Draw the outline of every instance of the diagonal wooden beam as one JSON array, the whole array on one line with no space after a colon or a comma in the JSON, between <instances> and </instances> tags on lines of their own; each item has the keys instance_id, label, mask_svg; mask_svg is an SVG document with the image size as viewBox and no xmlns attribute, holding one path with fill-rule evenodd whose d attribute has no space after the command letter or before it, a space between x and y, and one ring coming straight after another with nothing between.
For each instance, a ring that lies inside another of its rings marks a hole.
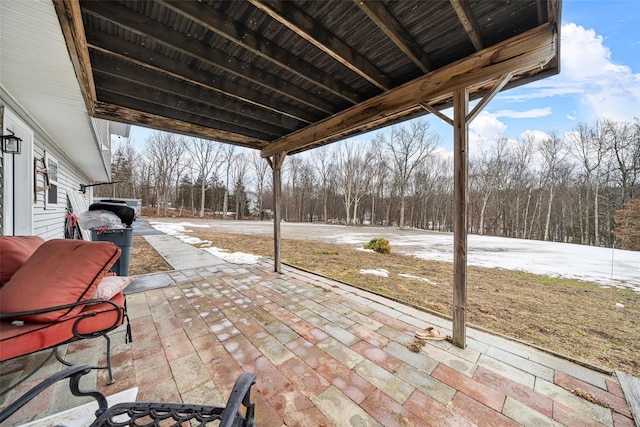
<instances>
[{"instance_id":1,"label":"diagonal wooden beam","mask_svg":"<svg viewBox=\"0 0 640 427\"><path fill-rule=\"evenodd\" d=\"M325 28L317 21L290 2L285 3L278 0L249 0L255 7L267 14L313 45L382 90L387 90L393 87L391 79L373 64Z\"/></svg>"},{"instance_id":2,"label":"diagonal wooden beam","mask_svg":"<svg viewBox=\"0 0 640 427\"><path fill-rule=\"evenodd\" d=\"M450 2L464 28L477 51L484 49L480 28L468 5L466 0L450 0Z\"/></svg>"},{"instance_id":3,"label":"diagonal wooden beam","mask_svg":"<svg viewBox=\"0 0 640 427\"><path fill-rule=\"evenodd\" d=\"M475 119L475 118L484 108L508 83L512 77L514 73L508 73L499 77L493 87L489 91L474 108L468 115L466 118L467 123L469 123Z\"/></svg>"},{"instance_id":4,"label":"diagonal wooden beam","mask_svg":"<svg viewBox=\"0 0 640 427\"><path fill-rule=\"evenodd\" d=\"M378 0L354 0L355 4L375 23L378 28L385 33L387 37L395 43L401 51L425 73L433 69L434 67L430 60L421 47L397 20L386 8L383 3Z\"/></svg>"},{"instance_id":5,"label":"diagonal wooden beam","mask_svg":"<svg viewBox=\"0 0 640 427\"><path fill-rule=\"evenodd\" d=\"M330 93L352 104L359 102L363 99L362 95L349 86L308 62L293 54L240 23L231 19L203 2L197 2L177 0L157 0L162 5L220 36L239 45L251 53L260 57Z\"/></svg>"},{"instance_id":6,"label":"diagonal wooden beam","mask_svg":"<svg viewBox=\"0 0 640 427\"><path fill-rule=\"evenodd\" d=\"M472 87L490 82L502 75L509 73L517 74L543 68L556 56L557 34L555 25L545 24L474 54L449 66L443 67L394 89L379 95L331 117L274 141L262 150L262 156L266 157L282 151L289 152L323 141L334 140L341 135L355 132L369 123L418 105L423 101L429 104L449 98L455 89Z\"/></svg>"},{"instance_id":7,"label":"diagonal wooden beam","mask_svg":"<svg viewBox=\"0 0 640 427\"><path fill-rule=\"evenodd\" d=\"M454 125L454 122L452 118L450 118L437 109L431 105L425 102L420 102L419 104L421 107L435 115L445 122L452 126Z\"/></svg>"}]
</instances>

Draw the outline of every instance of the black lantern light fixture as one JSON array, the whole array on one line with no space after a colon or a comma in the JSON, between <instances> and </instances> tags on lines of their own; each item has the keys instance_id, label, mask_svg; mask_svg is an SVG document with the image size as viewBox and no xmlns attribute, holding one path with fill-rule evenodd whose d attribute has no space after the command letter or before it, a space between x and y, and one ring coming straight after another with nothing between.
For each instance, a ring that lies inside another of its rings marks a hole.
<instances>
[{"instance_id":1,"label":"black lantern light fixture","mask_svg":"<svg viewBox=\"0 0 640 427\"><path fill-rule=\"evenodd\" d=\"M4 135L0 136L2 143L2 152L10 154L20 154L21 150L21 145L22 139L15 136L13 132L7 129L10 133L10 135Z\"/></svg>"}]
</instances>

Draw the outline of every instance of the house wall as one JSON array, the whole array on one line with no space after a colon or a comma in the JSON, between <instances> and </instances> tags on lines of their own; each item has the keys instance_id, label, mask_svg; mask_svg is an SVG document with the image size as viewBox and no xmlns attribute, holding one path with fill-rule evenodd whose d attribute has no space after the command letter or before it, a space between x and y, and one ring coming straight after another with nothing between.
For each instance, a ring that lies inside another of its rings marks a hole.
<instances>
[{"instance_id":1,"label":"house wall","mask_svg":"<svg viewBox=\"0 0 640 427\"><path fill-rule=\"evenodd\" d=\"M7 196L12 197L6 191L14 179L21 183L26 180L29 193L28 202L23 202L15 205L15 216L24 215L31 215L32 219L31 228L31 234L40 236L45 239L64 238L65 215L72 209L68 196L69 191L80 194L80 184L91 184L90 179L74 164L60 147L46 135L44 131L31 121L29 115L15 107L9 108L10 100L0 99L0 110L4 111L8 110L23 122L25 126L33 132L31 171L17 167L13 174L15 178L6 176L6 167L0 166L0 179L4 184L0 201L0 211L4 214L11 203ZM44 189L46 176L42 173L38 173L36 169L45 167L45 160L50 166L57 163L57 189L50 194ZM108 122L100 120L92 120L96 134L100 134L101 139L108 140ZM87 206L93 193L90 186L82 197ZM3 227L1 235L12 235L14 230ZM29 151L23 142L22 156L28 155ZM107 149L103 155L108 159L111 151ZM0 165L4 165L6 157L0 160ZM95 141L85 141L82 143L95 144ZM0 114L0 120L6 116L6 114ZM58 203L52 203L56 198ZM75 212L76 216L81 212Z\"/></svg>"}]
</instances>

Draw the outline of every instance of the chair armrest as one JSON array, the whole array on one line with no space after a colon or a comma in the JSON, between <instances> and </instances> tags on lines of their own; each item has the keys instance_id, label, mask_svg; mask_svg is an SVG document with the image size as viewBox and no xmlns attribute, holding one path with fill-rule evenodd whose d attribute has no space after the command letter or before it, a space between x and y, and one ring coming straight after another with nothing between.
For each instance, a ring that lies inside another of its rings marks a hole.
<instances>
[{"instance_id":1,"label":"chair armrest","mask_svg":"<svg viewBox=\"0 0 640 427\"><path fill-rule=\"evenodd\" d=\"M241 404L246 407L246 414L243 421L243 427L252 427L254 424L254 404L250 398L250 391L252 386L256 381L256 376L251 373L243 373L238 378L228 399L226 406L222 413L222 418L219 427L232 427L238 425L239 411Z\"/></svg>"},{"instance_id":2,"label":"chair armrest","mask_svg":"<svg viewBox=\"0 0 640 427\"><path fill-rule=\"evenodd\" d=\"M115 309L119 309L120 307L112 301L100 299L93 299L91 300L80 301L63 305L56 306L33 310L28 311L5 313L0 313L0 321L11 320L18 317L37 314L45 313L79 306L94 305L92 304L106 303L111 304Z\"/></svg>"},{"instance_id":3,"label":"chair armrest","mask_svg":"<svg viewBox=\"0 0 640 427\"><path fill-rule=\"evenodd\" d=\"M70 389L74 396L91 396L98 402L99 408L95 415L98 415L107 410L108 405L105 396L94 390L79 390L79 382L82 376L90 372L92 368L88 365L75 365L61 371L50 377L44 380L32 388L27 392L0 412L0 424L25 405L56 382L70 377Z\"/></svg>"}]
</instances>

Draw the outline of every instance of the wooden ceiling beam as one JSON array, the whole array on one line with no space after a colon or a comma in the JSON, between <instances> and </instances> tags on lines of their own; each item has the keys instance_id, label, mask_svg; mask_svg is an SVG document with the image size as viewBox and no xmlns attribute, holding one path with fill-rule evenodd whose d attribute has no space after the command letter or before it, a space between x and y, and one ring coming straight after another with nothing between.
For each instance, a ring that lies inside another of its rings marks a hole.
<instances>
[{"instance_id":1,"label":"wooden ceiling beam","mask_svg":"<svg viewBox=\"0 0 640 427\"><path fill-rule=\"evenodd\" d=\"M153 129L157 129L166 132L168 128L173 132L205 139L209 139L249 148L258 149L268 143L265 140L218 128L212 127L209 123L203 124L168 117L160 112L156 112L142 111L137 108L131 108L126 105L115 105L108 102L100 101L96 103L96 117L101 119L117 121L123 123L128 123L137 126L141 126ZM105 93L108 97L109 93Z\"/></svg>"},{"instance_id":2,"label":"wooden ceiling beam","mask_svg":"<svg viewBox=\"0 0 640 427\"><path fill-rule=\"evenodd\" d=\"M557 52L557 32L555 25L546 24L476 53L464 59L435 71L368 100L343 112L281 138L270 144L262 150L262 156L267 157L281 151L290 152L322 141L333 140L341 135L366 127L369 122L382 119L425 102L432 105L436 102L441 102L457 89L467 88L496 80L500 75L524 73L538 68L542 68L554 58Z\"/></svg>"},{"instance_id":3,"label":"wooden ceiling beam","mask_svg":"<svg viewBox=\"0 0 640 427\"><path fill-rule=\"evenodd\" d=\"M284 3L278 0L248 0L251 4L277 21L343 65L382 90L387 90L393 87L391 79L377 67L325 28L320 23L290 2Z\"/></svg>"},{"instance_id":4,"label":"wooden ceiling beam","mask_svg":"<svg viewBox=\"0 0 640 427\"><path fill-rule=\"evenodd\" d=\"M314 113L285 103L266 94L258 93L245 85L240 84L228 79L223 79L216 75L197 68L192 65L173 60L163 55L158 55L146 48L130 42L123 41L105 33L100 33L91 36L88 41L88 47L103 54L125 63L130 63L176 80L199 87L207 91L211 91L234 99L248 106L254 106L288 118L307 123L312 123L322 118L326 114ZM105 46L116 46L117 51L109 50Z\"/></svg>"},{"instance_id":5,"label":"wooden ceiling beam","mask_svg":"<svg viewBox=\"0 0 640 427\"><path fill-rule=\"evenodd\" d=\"M396 44L401 51L425 73L433 69L434 67L429 58L418 43L414 39L386 8L383 3L378 0L354 0L355 4L361 9L388 38Z\"/></svg>"},{"instance_id":6,"label":"wooden ceiling beam","mask_svg":"<svg viewBox=\"0 0 640 427\"><path fill-rule=\"evenodd\" d=\"M88 51L80 6L77 1L69 0L53 0L54 5L68 49L69 53L80 87L88 113L92 115L94 111L94 107L96 100L95 85L93 81L92 71Z\"/></svg>"},{"instance_id":7,"label":"wooden ceiling beam","mask_svg":"<svg viewBox=\"0 0 640 427\"><path fill-rule=\"evenodd\" d=\"M287 116L280 115L272 111L259 108L250 104L243 103L231 97L189 83L182 80L178 80L162 73L155 72L148 68L137 66L129 62L121 61L110 55L94 51L92 55L93 71L109 78L122 80L143 86L151 86L177 97L183 102L194 102L194 110L197 104L215 108L226 114L234 114L240 116L246 121L257 124L261 123L269 127L276 126L279 133L303 127L307 122L295 120Z\"/></svg>"},{"instance_id":8,"label":"wooden ceiling beam","mask_svg":"<svg viewBox=\"0 0 640 427\"><path fill-rule=\"evenodd\" d=\"M151 114L160 115L178 121L204 127L209 127L236 135L244 135L251 138L255 138L263 140L272 138L272 136L259 131L252 130L242 126L212 117L204 116L198 114L173 105L165 105L141 98L130 92L123 93L121 89L117 89L117 92L111 91L110 88L102 87L98 87L98 93L105 104L118 105L132 110L143 111ZM163 99L160 95L157 99Z\"/></svg>"},{"instance_id":9,"label":"wooden ceiling beam","mask_svg":"<svg viewBox=\"0 0 640 427\"><path fill-rule=\"evenodd\" d=\"M166 111L166 115L172 118L178 119L177 113L183 117L187 114L191 117L200 117L204 120L210 120L219 123L220 128L237 133L251 134L255 137L262 139L273 139L278 135L282 134L282 128L275 125L254 120L247 116L229 112L216 106L208 105L171 92L165 92L147 84L135 82L96 70L95 78L99 85L99 94L107 92L113 95L108 99L100 97L102 101L125 106L129 108L137 108L143 111L143 107L153 106L152 111ZM140 107L136 107L132 101L133 99Z\"/></svg>"},{"instance_id":10,"label":"wooden ceiling beam","mask_svg":"<svg viewBox=\"0 0 640 427\"><path fill-rule=\"evenodd\" d=\"M466 0L450 0L450 2L464 28L476 50L479 51L483 49L484 45L481 34L480 28L475 18L468 5Z\"/></svg>"},{"instance_id":11,"label":"wooden ceiling beam","mask_svg":"<svg viewBox=\"0 0 640 427\"><path fill-rule=\"evenodd\" d=\"M178 31L169 26L150 20L146 17L124 6L116 4L90 1L83 4L83 11L87 13L108 21L121 28L126 29L144 38L151 42L155 41L188 57L194 58L208 65L230 73L239 78L256 84L280 94L298 102L327 113L331 113L332 104L316 94L302 89L273 74L269 74L258 68L217 50L193 37ZM163 54L155 51L151 58L155 58Z\"/></svg>"},{"instance_id":12,"label":"wooden ceiling beam","mask_svg":"<svg viewBox=\"0 0 640 427\"><path fill-rule=\"evenodd\" d=\"M121 106L116 106L108 103L100 102L96 102L95 109L95 117L107 120L111 120L160 130L173 132L196 137L215 140L249 148L259 149L267 145L268 141L257 138L248 137L246 136L186 122L151 113L147 113Z\"/></svg>"},{"instance_id":13,"label":"wooden ceiling beam","mask_svg":"<svg viewBox=\"0 0 640 427\"><path fill-rule=\"evenodd\" d=\"M213 8L202 2L194 2L178 0L169 1L157 0L160 4L184 16L210 31L239 45L253 54L265 59L281 68L346 101L352 105L362 100L363 96L355 90L312 64L303 60L298 56L281 47L240 23L232 20Z\"/></svg>"}]
</instances>

